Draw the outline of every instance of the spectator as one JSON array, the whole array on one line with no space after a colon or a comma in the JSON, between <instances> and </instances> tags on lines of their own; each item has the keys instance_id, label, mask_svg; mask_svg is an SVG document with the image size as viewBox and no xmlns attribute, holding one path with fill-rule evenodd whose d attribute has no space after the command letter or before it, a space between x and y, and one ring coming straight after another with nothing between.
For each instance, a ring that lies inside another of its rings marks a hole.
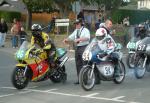
<instances>
[{"instance_id":1,"label":"spectator","mask_svg":"<svg viewBox=\"0 0 150 103\"><path fill-rule=\"evenodd\" d=\"M8 27L4 19L5 18L1 18L0 27L0 46L3 47L5 46L5 42L6 36L8 29Z\"/></svg>"},{"instance_id":2,"label":"spectator","mask_svg":"<svg viewBox=\"0 0 150 103\"><path fill-rule=\"evenodd\" d=\"M87 45L89 44L90 40L90 33L88 29L83 26L82 25L82 19L77 19L75 23L76 27L74 31L68 38L64 39L64 41L62 42L67 43L70 41L72 41L76 43L75 55L75 59L77 72L77 76L79 76L80 71L83 65L84 65L84 61L82 59L82 55ZM75 84L79 84L79 77L76 83L75 81Z\"/></svg>"},{"instance_id":3,"label":"spectator","mask_svg":"<svg viewBox=\"0 0 150 103\"><path fill-rule=\"evenodd\" d=\"M23 27L21 27L20 36L20 46L26 39L27 33L25 32Z\"/></svg>"},{"instance_id":4,"label":"spectator","mask_svg":"<svg viewBox=\"0 0 150 103\"><path fill-rule=\"evenodd\" d=\"M123 19L123 25L125 26L129 26L130 25L129 18L130 17L127 17Z\"/></svg>"},{"instance_id":5,"label":"spectator","mask_svg":"<svg viewBox=\"0 0 150 103\"><path fill-rule=\"evenodd\" d=\"M46 33L50 33L53 29L54 31L55 25L55 21L56 17L53 17L51 21L50 21L48 25L48 29Z\"/></svg>"},{"instance_id":6,"label":"spectator","mask_svg":"<svg viewBox=\"0 0 150 103\"><path fill-rule=\"evenodd\" d=\"M142 39L146 37L147 35L147 31L144 26L144 24L139 24L138 27L138 29L136 33L136 37L140 39Z\"/></svg>"},{"instance_id":7,"label":"spectator","mask_svg":"<svg viewBox=\"0 0 150 103\"><path fill-rule=\"evenodd\" d=\"M18 23L16 19L16 17L13 21L13 24L11 29L12 39L12 47L14 48L18 47L18 42L19 28Z\"/></svg>"},{"instance_id":8,"label":"spectator","mask_svg":"<svg viewBox=\"0 0 150 103\"><path fill-rule=\"evenodd\" d=\"M149 31L150 29L150 25L149 20L146 20L145 25L144 25L146 30Z\"/></svg>"},{"instance_id":9,"label":"spectator","mask_svg":"<svg viewBox=\"0 0 150 103\"><path fill-rule=\"evenodd\" d=\"M99 14L98 19L98 20L95 25L95 30L97 30L98 29L100 24L101 24L102 21L101 14Z\"/></svg>"}]
</instances>

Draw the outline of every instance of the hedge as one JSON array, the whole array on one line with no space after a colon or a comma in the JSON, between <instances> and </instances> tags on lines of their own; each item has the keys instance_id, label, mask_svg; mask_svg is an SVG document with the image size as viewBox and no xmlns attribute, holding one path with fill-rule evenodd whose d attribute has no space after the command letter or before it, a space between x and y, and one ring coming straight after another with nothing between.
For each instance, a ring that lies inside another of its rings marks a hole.
<instances>
[{"instance_id":1,"label":"hedge","mask_svg":"<svg viewBox=\"0 0 150 103\"><path fill-rule=\"evenodd\" d=\"M150 19L150 11L148 10L130 10L120 9L118 10L113 12L112 14L112 18L113 22L117 23L121 23L125 17L129 16L130 19L130 23L131 25L136 24L140 24L138 23L144 22L148 19Z\"/></svg>"},{"instance_id":2,"label":"hedge","mask_svg":"<svg viewBox=\"0 0 150 103\"><path fill-rule=\"evenodd\" d=\"M12 22L14 18L20 19L21 17L21 13L17 12L7 11L0 11L0 18L4 18L7 22Z\"/></svg>"}]
</instances>

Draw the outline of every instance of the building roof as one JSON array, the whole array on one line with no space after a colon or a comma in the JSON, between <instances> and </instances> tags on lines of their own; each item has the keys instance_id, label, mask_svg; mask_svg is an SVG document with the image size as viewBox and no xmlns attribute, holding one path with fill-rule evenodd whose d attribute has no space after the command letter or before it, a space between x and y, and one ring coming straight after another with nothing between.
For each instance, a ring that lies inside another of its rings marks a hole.
<instances>
[{"instance_id":1,"label":"building roof","mask_svg":"<svg viewBox=\"0 0 150 103\"><path fill-rule=\"evenodd\" d=\"M22 13L26 13L27 12L26 7L24 4L21 0L0 0L0 10L4 10L4 11L16 11L16 12L22 12ZM5 3L3 4L3 3ZM5 4L5 5L4 5ZM6 4L7 4L7 5Z\"/></svg>"}]
</instances>

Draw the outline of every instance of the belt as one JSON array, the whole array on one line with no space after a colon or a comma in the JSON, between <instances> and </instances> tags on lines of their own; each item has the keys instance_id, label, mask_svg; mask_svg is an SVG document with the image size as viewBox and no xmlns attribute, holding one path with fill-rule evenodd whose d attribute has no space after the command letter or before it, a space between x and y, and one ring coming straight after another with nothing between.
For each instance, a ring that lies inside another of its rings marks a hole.
<instances>
[{"instance_id":1,"label":"belt","mask_svg":"<svg viewBox=\"0 0 150 103\"><path fill-rule=\"evenodd\" d=\"M77 46L77 48L87 47L86 46L88 45L85 45L81 46Z\"/></svg>"}]
</instances>

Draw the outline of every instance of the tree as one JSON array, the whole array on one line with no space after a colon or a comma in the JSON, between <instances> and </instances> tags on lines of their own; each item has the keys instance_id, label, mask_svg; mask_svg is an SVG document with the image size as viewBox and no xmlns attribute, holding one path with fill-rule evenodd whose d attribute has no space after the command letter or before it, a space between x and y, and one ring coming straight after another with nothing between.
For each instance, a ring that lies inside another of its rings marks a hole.
<instances>
[{"instance_id":1,"label":"tree","mask_svg":"<svg viewBox=\"0 0 150 103\"><path fill-rule=\"evenodd\" d=\"M58 6L60 13L62 17L66 17L68 15L69 11L73 10L72 9L72 3L76 2L74 1L79 1L77 0L54 0L54 3Z\"/></svg>"},{"instance_id":2,"label":"tree","mask_svg":"<svg viewBox=\"0 0 150 103\"><path fill-rule=\"evenodd\" d=\"M55 7L51 6L54 4L53 0L22 0L25 5L26 5L27 13L27 27L25 28L30 29L32 22L32 13L35 12L52 12L56 10L56 9L53 8Z\"/></svg>"},{"instance_id":3,"label":"tree","mask_svg":"<svg viewBox=\"0 0 150 103\"><path fill-rule=\"evenodd\" d=\"M83 0L85 1L81 1L85 3L91 3L89 4L93 3L97 3L100 7L102 4L105 5L106 10L110 10L118 8L118 7L122 5L120 4L124 1L122 0Z\"/></svg>"},{"instance_id":4,"label":"tree","mask_svg":"<svg viewBox=\"0 0 150 103\"><path fill-rule=\"evenodd\" d=\"M63 17L67 16L69 12L71 9L72 3L78 0L23 0L23 1L26 6L28 13L27 24L27 28L29 29L32 23L32 13L35 12L53 12L57 10L59 10L62 17Z\"/></svg>"}]
</instances>

